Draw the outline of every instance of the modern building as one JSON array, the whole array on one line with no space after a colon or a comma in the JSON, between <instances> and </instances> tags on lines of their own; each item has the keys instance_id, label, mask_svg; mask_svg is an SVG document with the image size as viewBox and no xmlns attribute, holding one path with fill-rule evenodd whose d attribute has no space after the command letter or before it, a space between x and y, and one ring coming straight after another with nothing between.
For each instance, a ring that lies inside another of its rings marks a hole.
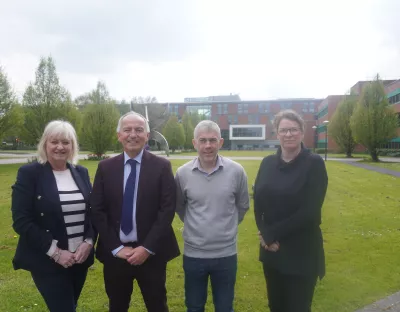
<instances>
[{"instance_id":1,"label":"modern building","mask_svg":"<svg viewBox=\"0 0 400 312\"><path fill-rule=\"evenodd\" d=\"M345 95L330 95L324 99L310 98L293 98L272 100L242 101L239 95L231 94L229 95L185 98L183 102L165 103L170 114L174 114L181 118L185 112L202 114L208 119L215 121L220 126L222 136L224 140L224 149L241 150L262 150L279 146L279 142L272 124L275 114L284 109L293 109L302 115L306 123L304 143L309 148L326 148L331 151L340 151L335 141L327 136L327 130L329 123L339 104L345 97ZM398 114L400 121L400 79L398 80L382 80L386 95L390 103ZM360 81L351 87L350 91L352 95L359 96L365 86L372 81ZM388 143L387 148L400 148L400 127L396 137ZM361 146L357 146L356 150L366 150Z\"/></svg>"},{"instance_id":2,"label":"modern building","mask_svg":"<svg viewBox=\"0 0 400 312\"><path fill-rule=\"evenodd\" d=\"M262 150L279 146L275 131L272 124L275 114L284 109L293 109L302 115L306 123L305 136L304 142L307 147L313 148L315 143L314 130L312 127L316 124L315 115L323 99L310 98L249 101L242 101L238 95L231 95L227 96L213 96L201 98L186 98L185 102L167 103L170 114L174 114L181 118L185 112L196 112L206 116L206 118L215 121L220 126L222 136L224 139L224 149L241 150Z\"/></svg>"}]
</instances>

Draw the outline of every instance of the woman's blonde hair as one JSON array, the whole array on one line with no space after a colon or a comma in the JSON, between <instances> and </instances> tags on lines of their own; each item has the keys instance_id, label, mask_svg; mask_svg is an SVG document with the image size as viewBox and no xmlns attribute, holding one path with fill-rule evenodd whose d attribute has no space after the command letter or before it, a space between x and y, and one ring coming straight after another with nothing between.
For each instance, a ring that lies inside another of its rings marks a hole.
<instances>
[{"instance_id":1,"label":"woman's blonde hair","mask_svg":"<svg viewBox=\"0 0 400 312\"><path fill-rule=\"evenodd\" d=\"M287 119L298 123L301 131L304 133L305 128L305 124L304 121L300 115L296 111L288 109L289 110L284 110L275 115L273 123L274 128L277 133L279 126L279 125L282 120L283 119Z\"/></svg>"},{"instance_id":2,"label":"woman's blonde hair","mask_svg":"<svg viewBox=\"0 0 400 312\"><path fill-rule=\"evenodd\" d=\"M70 140L72 144L71 153L68 158L68 160L71 164L76 165L78 161L79 146L78 145L76 132L73 126L69 122L61 120L55 120L50 122L49 122L45 128L37 147L38 158L38 162L42 164L46 163L48 161L46 151L46 143L49 138L54 137L52 138L65 139Z\"/></svg>"}]
</instances>

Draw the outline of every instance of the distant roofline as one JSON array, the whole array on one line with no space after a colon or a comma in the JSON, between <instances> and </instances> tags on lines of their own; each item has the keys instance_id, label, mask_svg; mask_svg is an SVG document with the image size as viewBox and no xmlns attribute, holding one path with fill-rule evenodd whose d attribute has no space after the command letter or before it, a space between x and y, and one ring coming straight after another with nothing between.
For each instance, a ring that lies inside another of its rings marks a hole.
<instances>
[{"instance_id":1,"label":"distant roofline","mask_svg":"<svg viewBox=\"0 0 400 312\"><path fill-rule=\"evenodd\" d=\"M292 102L309 101L322 101L325 99L323 98L318 99L316 98L297 98L293 99L287 99L265 100L251 100L245 101L247 100L235 101L221 101L199 102L170 102L156 103L154 104L173 105L201 105L220 104L248 104L269 103L276 103L292 101ZM145 104L147 103L142 103ZM151 104L153 103L148 103Z\"/></svg>"}]
</instances>

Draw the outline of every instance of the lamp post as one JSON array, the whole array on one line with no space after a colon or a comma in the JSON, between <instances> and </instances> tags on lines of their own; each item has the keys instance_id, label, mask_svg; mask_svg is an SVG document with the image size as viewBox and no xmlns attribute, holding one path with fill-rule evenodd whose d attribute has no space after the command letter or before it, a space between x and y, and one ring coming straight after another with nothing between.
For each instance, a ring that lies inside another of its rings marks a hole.
<instances>
[{"instance_id":1,"label":"lamp post","mask_svg":"<svg viewBox=\"0 0 400 312\"><path fill-rule=\"evenodd\" d=\"M328 125L329 121L327 120L326 120L322 122L324 123L322 124L325 124L325 161L327 161L327 155L328 139Z\"/></svg>"},{"instance_id":2,"label":"lamp post","mask_svg":"<svg viewBox=\"0 0 400 312\"><path fill-rule=\"evenodd\" d=\"M317 126L315 125L311 128L314 129L314 141L313 148L314 146L313 151L315 154L315 151L317 143Z\"/></svg>"}]
</instances>

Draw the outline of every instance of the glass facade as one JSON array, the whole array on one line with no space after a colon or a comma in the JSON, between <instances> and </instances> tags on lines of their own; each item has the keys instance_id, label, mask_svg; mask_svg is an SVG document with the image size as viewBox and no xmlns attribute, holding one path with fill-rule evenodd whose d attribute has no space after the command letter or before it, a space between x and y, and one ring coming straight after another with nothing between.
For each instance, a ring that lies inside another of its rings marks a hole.
<instances>
[{"instance_id":1,"label":"glass facade","mask_svg":"<svg viewBox=\"0 0 400 312\"><path fill-rule=\"evenodd\" d=\"M189 105L186 107L186 111L189 113L196 113L200 115L204 116L208 119L212 118L211 117L211 105Z\"/></svg>"},{"instance_id":2,"label":"glass facade","mask_svg":"<svg viewBox=\"0 0 400 312\"><path fill-rule=\"evenodd\" d=\"M241 127L239 128L235 128L231 129L233 130L232 136L235 137L249 137L260 138L263 136L262 131L263 130L260 126L260 128L256 127L248 128Z\"/></svg>"}]
</instances>

